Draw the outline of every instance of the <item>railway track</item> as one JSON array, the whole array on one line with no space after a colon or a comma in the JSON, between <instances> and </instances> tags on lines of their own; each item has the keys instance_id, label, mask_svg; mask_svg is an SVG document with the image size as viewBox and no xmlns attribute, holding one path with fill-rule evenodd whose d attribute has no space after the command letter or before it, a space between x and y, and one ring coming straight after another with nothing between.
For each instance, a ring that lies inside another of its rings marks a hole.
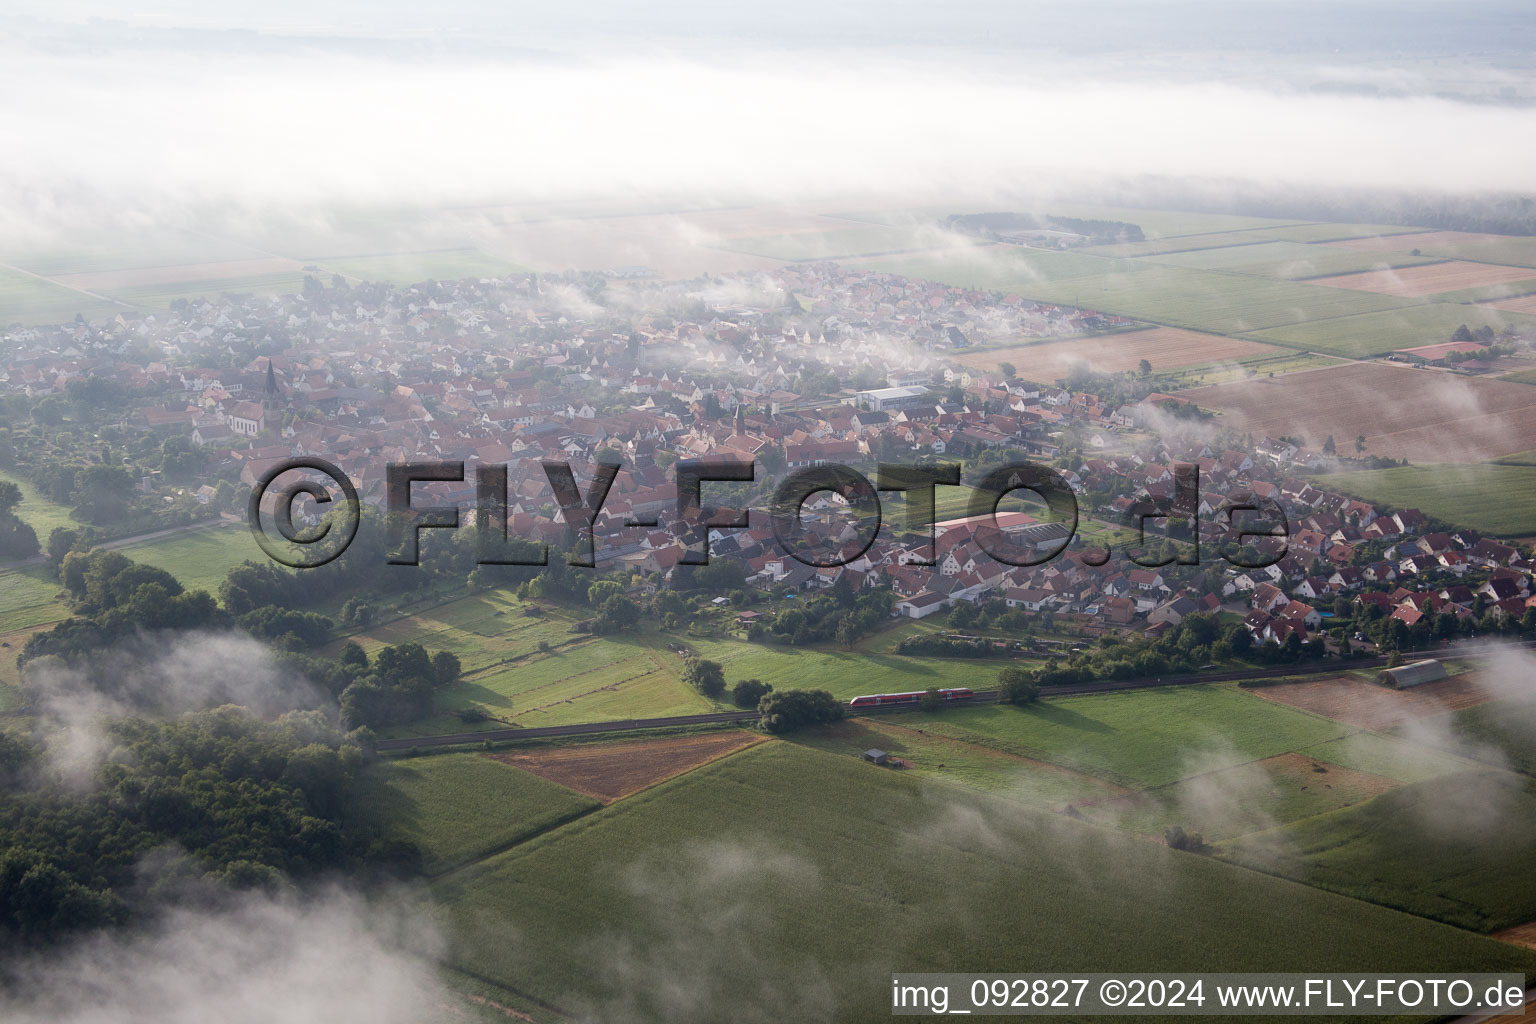
<instances>
[{"instance_id":1,"label":"railway track","mask_svg":"<svg viewBox=\"0 0 1536 1024\"><path fill-rule=\"evenodd\" d=\"M402 737L377 741L378 750L431 748L483 742L636 731L680 726L755 722L759 717L756 711L747 710L542 727L512 728L430 736ZM1342 661L1333 659L1297 664L1261 668L1072 684L1050 687L1042 694L1046 697L1067 696L1267 678L1335 674L1350 669L1383 667L1388 659L1379 656ZM914 704L850 709L851 717L897 713L914 709ZM976 692L967 702L984 703L997 700L996 690ZM1513 645L1528 649L1536 647L1536 640ZM1433 656L1437 651L1417 652L1424 657Z\"/></svg>"}]
</instances>

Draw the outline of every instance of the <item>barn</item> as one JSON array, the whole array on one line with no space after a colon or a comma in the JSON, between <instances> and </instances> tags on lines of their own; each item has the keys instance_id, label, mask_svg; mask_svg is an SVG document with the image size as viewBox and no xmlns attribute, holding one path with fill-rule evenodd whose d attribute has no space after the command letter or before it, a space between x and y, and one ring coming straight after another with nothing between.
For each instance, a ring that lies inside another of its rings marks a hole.
<instances>
[{"instance_id":1,"label":"barn","mask_svg":"<svg viewBox=\"0 0 1536 1024\"><path fill-rule=\"evenodd\" d=\"M1398 689L1403 689L1446 678L1447 674L1445 667L1440 661L1431 659L1412 663L1394 668L1385 669L1379 674L1377 680L1380 684Z\"/></svg>"}]
</instances>

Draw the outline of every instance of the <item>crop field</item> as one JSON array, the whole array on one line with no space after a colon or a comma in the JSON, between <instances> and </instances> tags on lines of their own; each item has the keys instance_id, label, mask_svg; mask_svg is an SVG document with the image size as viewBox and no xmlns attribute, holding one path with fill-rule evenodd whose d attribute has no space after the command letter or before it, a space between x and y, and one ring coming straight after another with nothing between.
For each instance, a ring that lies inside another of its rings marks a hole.
<instances>
[{"instance_id":1,"label":"crop field","mask_svg":"<svg viewBox=\"0 0 1536 1024\"><path fill-rule=\"evenodd\" d=\"M1318 448L1330 434L1343 452L1352 451L1355 437L1365 435L1367 453L1407 459L1414 463L1481 462L1536 447L1536 393L1523 385L1375 362L1187 390L1181 396L1222 414L1222 424L1260 436L1299 435Z\"/></svg>"},{"instance_id":2,"label":"crop field","mask_svg":"<svg viewBox=\"0 0 1536 1024\"><path fill-rule=\"evenodd\" d=\"M1385 730L1411 719L1426 717L1486 703L1497 694L1497 685L1479 672L1466 672L1444 679L1401 690L1394 690L1349 674L1262 687L1252 691L1264 698L1351 725L1375 731Z\"/></svg>"},{"instance_id":3,"label":"crop field","mask_svg":"<svg viewBox=\"0 0 1536 1024\"><path fill-rule=\"evenodd\" d=\"M604 1019L873 1021L889 1019L888 975L894 970L1078 970L1449 970L1536 965L1536 956L1510 946L1019 806L789 743L769 742L656 787L445 878L433 887L458 935L453 965L580 1017Z\"/></svg>"},{"instance_id":4,"label":"crop field","mask_svg":"<svg viewBox=\"0 0 1536 1024\"><path fill-rule=\"evenodd\" d=\"M1275 226L1252 227L1239 230L1208 233L1150 237L1146 241L1086 247L1083 252L1115 257L1142 257L1235 246L1247 246L1270 242L1283 242L1307 244L1409 232L1413 229L1363 224L1306 223ZM1402 246L1404 253L1413 246Z\"/></svg>"},{"instance_id":5,"label":"crop field","mask_svg":"<svg viewBox=\"0 0 1536 1024\"><path fill-rule=\"evenodd\" d=\"M1536 859L1536 779L1487 769L1465 772L1401 787L1358 805L1243 838L1218 847L1219 856L1329 890L1483 933L1536 920L1536 876L1528 868Z\"/></svg>"},{"instance_id":6,"label":"crop field","mask_svg":"<svg viewBox=\"0 0 1536 1024\"><path fill-rule=\"evenodd\" d=\"M422 850L425 873L434 875L485 856L600 806L597 801L544 779L508 766L480 754L448 754L385 760L375 767L366 781L361 804L364 812L388 817L397 836L415 844Z\"/></svg>"},{"instance_id":7,"label":"crop field","mask_svg":"<svg viewBox=\"0 0 1536 1024\"><path fill-rule=\"evenodd\" d=\"M1249 693L1225 684L1206 684L1174 688L1055 698L1024 708L993 705L948 708L928 718L923 727L939 735L981 743L1029 758L1050 762L1134 789L1166 785L1181 780L1194 771L1214 771L1318 744L1354 731L1349 727L1255 698Z\"/></svg>"},{"instance_id":8,"label":"crop field","mask_svg":"<svg viewBox=\"0 0 1536 1024\"><path fill-rule=\"evenodd\" d=\"M518 768L608 804L766 740L764 734L737 730L727 730L628 742L598 742L490 755L495 760Z\"/></svg>"},{"instance_id":9,"label":"crop field","mask_svg":"<svg viewBox=\"0 0 1536 1024\"><path fill-rule=\"evenodd\" d=\"M1492 934L1494 938L1531 949L1536 950L1536 922L1531 922L1526 924L1504 929Z\"/></svg>"},{"instance_id":10,"label":"crop field","mask_svg":"<svg viewBox=\"0 0 1536 1024\"><path fill-rule=\"evenodd\" d=\"M794 741L833 753L856 758L869 749L881 749L903 761L900 772L995 793L1041 808L1058 810L1076 802L1122 796L1126 790L1107 781L1042 761L1026 758L986 745L942 735L929 728L885 718L857 718L795 734Z\"/></svg>"},{"instance_id":11,"label":"crop field","mask_svg":"<svg viewBox=\"0 0 1536 1024\"><path fill-rule=\"evenodd\" d=\"M1385 470L1365 470L1327 475L1317 485L1397 508L1416 508L1433 517L1502 537L1536 537L1536 508L1521 496L1536 494L1536 467L1493 463L1474 463L1399 467Z\"/></svg>"},{"instance_id":12,"label":"crop field","mask_svg":"<svg viewBox=\"0 0 1536 1024\"><path fill-rule=\"evenodd\" d=\"M1195 269L1220 270L1286 279L1314 278L1322 275L1433 262L1433 257L1413 256L1405 252L1362 253L1324 246L1273 240L1256 240L1252 243L1143 257L1149 262Z\"/></svg>"},{"instance_id":13,"label":"crop field","mask_svg":"<svg viewBox=\"0 0 1536 1024\"><path fill-rule=\"evenodd\" d=\"M1461 772L1480 765L1476 762L1392 735L1361 731L1309 747L1299 748L1297 754L1390 779L1400 783L1414 783Z\"/></svg>"},{"instance_id":14,"label":"crop field","mask_svg":"<svg viewBox=\"0 0 1536 1024\"><path fill-rule=\"evenodd\" d=\"M940 232L936 229L904 229L894 226L848 223L840 224L828 219L827 226L764 236L725 239L715 243L717 248L790 262L835 259L928 248L951 248L965 243L961 237Z\"/></svg>"},{"instance_id":15,"label":"crop field","mask_svg":"<svg viewBox=\"0 0 1536 1024\"><path fill-rule=\"evenodd\" d=\"M1497 763L1526 774L1536 776L1536 700L1512 696L1453 711L1424 723L1427 728L1417 731L1416 738L1448 745L1470 757L1490 763Z\"/></svg>"},{"instance_id":16,"label":"crop field","mask_svg":"<svg viewBox=\"0 0 1536 1024\"><path fill-rule=\"evenodd\" d=\"M217 282L234 279L260 278L279 275L290 276L301 272L301 264L295 260L271 257L253 259L105 270L58 275L51 280L68 287L115 296L125 292L169 286L197 287L197 281Z\"/></svg>"},{"instance_id":17,"label":"crop field","mask_svg":"<svg viewBox=\"0 0 1536 1024\"><path fill-rule=\"evenodd\" d=\"M967 365L992 372L1003 361L1013 363L1024 379L1048 381L1066 377L1073 363L1085 362L1095 371L1116 373L1136 370L1141 359L1147 359L1156 371L1263 357L1283 352L1277 348L1253 342L1173 328L1152 328L1143 330L959 353L955 358Z\"/></svg>"},{"instance_id":18,"label":"crop field","mask_svg":"<svg viewBox=\"0 0 1536 1024\"><path fill-rule=\"evenodd\" d=\"M1448 341L1458 326L1464 324L1472 328L1486 325L1499 332L1510 324L1522 329L1536 328L1536 318L1483 306L1437 302L1359 314L1326 317L1255 331L1245 336L1262 341L1359 358L1384 354L1395 350ZM1337 294L1375 294L1335 288Z\"/></svg>"},{"instance_id":19,"label":"crop field","mask_svg":"<svg viewBox=\"0 0 1536 1024\"><path fill-rule=\"evenodd\" d=\"M323 283L329 284L329 275L338 273L352 282L371 282L382 281L400 284L413 284L429 280L452 280L506 276L521 269L517 264L470 249L447 249L430 251L348 256L324 259L315 264L321 267Z\"/></svg>"},{"instance_id":20,"label":"crop field","mask_svg":"<svg viewBox=\"0 0 1536 1024\"><path fill-rule=\"evenodd\" d=\"M1359 803L1393 788L1394 780L1293 753L1289 753L1189 777L1173 784L1122 797L1078 802L1072 808L1078 818L1157 837L1169 826L1178 825L1202 835L1208 841L1229 839Z\"/></svg>"},{"instance_id":21,"label":"crop field","mask_svg":"<svg viewBox=\"0 0 1536 1024\"><path fill-rule=\"evenodd\" d=\"M1240 232L1252 230L1281 230L1303 223L1299 221L1232 214L1081 204L1050 204L1048 208L1036 212L1048 215L1089 219L1117 220L1138 225L1148 239L1170 238L1191 235Z\"/></svg>"},{"instance_id":22,"label":"crop field","mask_svg":"<svg viewBox=\"0 0 1536 1024\"><path fill-rule=\"evenodd\" d=\"M0 248L0 261L45 277L157 267L256 259L268 255L239 242L158 224L151 229L139 230L118 228L104 225L93 231L91 244L80 248L38 247Z\"/></svg>"},{"instance_id":23,"label":"crop field","mask_svg":"<svg viewBox=\"0 0 1536 1024\"><path fill-rule=\"evenodd\" d=\"M1380 248L1399 250L1416 248L1429 255L1510 266L1536 267L1536 238L1443 231L1401 235L1379 239L1361 239L1331 243L1340 247L1362 250Z\"/></svg>"},{"instance_id":24,"label":"crop field","mask_svg":"<svg viewBox=\"0 0 1536 1024\"><path fill-rule=\"evenodd\" d=\"M1424 297L1457 290L1509 283L1529 279L1530 268L1497 266L1491 264L1448 261L1419 266L1399 266L1395 269L1366 271L1312 279L1310 283L1317 285L1367 291L1401 297Z\"/></svg>"},{"instance_id":25,"label":"crop field","mask_svg":"<svg viewBox=\"0 0 1536 1024\"><path fill-rule=\"evenodd\" d=\"M0 265L0 325L19 323L61 323L73 320L77 314L92 318L109 315L121 307L104 297L87 295Z\"/></svg>"},{"instance_id":26,"label":"crop field","mask_svg":"<svg viewBox=\"0 0 1536 1024\"><path fill-rule=\"evenodd\" d=\"M1521 296L1487 302L1486 305L1499 310L1536 316L1536 294L1526 294ZM1536 287L1536 281L1524 282Z\"/></svg>"},{"instance_id":27,"label":"crop field","mask_svg":"<svg viewBox=\"0 0 1536 1024\"><path fill-rule=\"evenodd\" d=\"M1340 240L1329 243L1338 247L1366 251L1396 250L1401 251L1416 249L1438 255L1454 255L1468 246L1485 245L1507 240L1508 236L1439 230L1400 233L1388 236L1364 237Z\"/></svg>"},{"instance_id":28,"label":"crop field","mask_svg":"<svg viewBox=\"0 0 1536 1024\"><path fill-rule=\"evenodd\" d=\"M113 297L138 306L166 309L176 299L205 299L214 300L225 294L241 295L246 294L271 295L296 294L302 291L304 274L296 271L273 273L258 273L242 276L186 280L144 285L119 289Z\"/></svg>"}]
</instances>

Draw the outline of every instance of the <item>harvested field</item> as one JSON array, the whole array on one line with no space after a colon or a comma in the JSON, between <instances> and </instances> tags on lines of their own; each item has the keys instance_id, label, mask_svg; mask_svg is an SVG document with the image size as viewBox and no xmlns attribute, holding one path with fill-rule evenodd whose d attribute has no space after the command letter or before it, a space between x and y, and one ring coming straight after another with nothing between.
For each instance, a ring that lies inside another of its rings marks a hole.
<instances>
[{"instance_id":1,"label":"harvested field","mask_svg":"<svg viewBox=\"0 0 1536 1024\"><path fill-rule=\"evenodd\" d=\"M1498 696L1483 680L1480 672L1470 672L1403 690L1392 690L1352 675L1343 675L1253 689L1253 693L1269 700L1363 728L1380 731L1407 721L1480 705Z\"/></svg>"},{"instance_id":2,"label":"harvested field","mask_svg":"<svg viewBox=\"0 0 1536 1024\"><path fill-rule=\"evenodd\" d=\"M1381 251L1392 250L1409 251L1413 249L1432 250L1453 246L1477 245L1505 240L1507 236L1450 231L1429 231L1423 232L1355 238L1323 243L1337 247L1368 251Z\"/></svg>"},{"instance_id":3,"label":"harvested field","mask_svg":"<svg viewBox=\"0 0 1536 1024\"><path fill-rule=\"evenodd\" d=\"M612 802L740 750L766 741L767 737L733 730L626 743L594 743L529 752L502 753L488 756L607 803Z\"/></svg>"},{"instance_id":4,"label":"harvested field","mask_svg":"<svg viewBox=\"0 0 1536 1024\"><path fill-rule=\"evenodd\" d=\"M1407 298L1423 297L1440 293L1530 279L1530 268L1501 266L1492 264L1450 261L1441 263L1352 273L1310 279L1310 284L1356 290Z\"/></svg>"},{"instance_id":5,"label":"harvested field","mask_svg":"<svg viewBox=\"0 0 1536 1024\"><path fill-rule=\"evenodd\" d=\"M1393 780L1293 752L1193 776L1170 785L1122 797L1081 802L1072 806L1074 816L1095 823L1116 826L1156 836L1173 823L1202 834L1208 840L1224 840L1359 803L1396 787Z\"/></svg>"},{"instance_id":6,"label":"harvested field","mask_svg":"<svg viewBox=\"0 0 1536 1024\"><path fill-rule=\"evenodd\" d=\"M1536 396L1527 385L1411 368L1400 364L1369 362L1188 390L1180 395L1206 408L1222 411L1226 425L1261 436L1298 435L1320 448L1329 435L1346 451L1358 435L1365 435L1367 453L1407 459L1414 463L1480 462L1536 447Z\"/></svg>"},{"instance_id":7,"label":"harvested field","mask_svg":"<svg viewBox=\"0 0 1536 1024\"><path fill-rule=\"evenodd\" d=\"M1135 370L1141 359L1147 359L1157 371L1222 362L1235 361L1279 354L1282 350L1264 344L1174 328L1155 328L1117 334L1075 338L958 354L956 358L967 365L990 371L1005 361L1014 364L1021 377L1048 382L1066 376L1072 364L1081 360L1100 372L1121 372Z\"/></svg>"},{"instance_id":8,"label":"harvested field","mask_svg":"<svg viewBox=\"0 0 1536 1024\"><path fill-rule=\"evenodd\" d=\"M1536 950L1536 922L1531 922L1526 924L1517 926L1493 933L1492 937L1504 941Z\"/></svg>"},{"instance_id":9,"label":"harvested field","mask_svg":"<svg viewBox=\"0 0 1536 1024\"><path fill-rule=\"evenodd\" d=\"M1485 305L1502 310L1513 312L1536 315L1536 294L1522 296L1488 302Z\"/></svg>"},{"instance_id":10,"label":"harvested field","mask_svg":"<svg viewBox=\"0 0 1536 1024\"><path fill-rule=\"evenodd\" d=\"M188 283L207 280L220 280L299 272L303 265L297 260L274 258L253 259L91 272L54 276L51 280L71 288L110 294L122 289L136 289L162 285Z\"/></svg>"}]
</instances>

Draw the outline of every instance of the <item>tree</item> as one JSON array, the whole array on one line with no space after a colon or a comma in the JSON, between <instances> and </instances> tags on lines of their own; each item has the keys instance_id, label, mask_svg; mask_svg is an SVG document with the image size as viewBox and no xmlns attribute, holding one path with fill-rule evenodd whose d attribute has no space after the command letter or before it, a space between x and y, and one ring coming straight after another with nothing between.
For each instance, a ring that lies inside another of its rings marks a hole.
<instances>
[{"instance_id":1,"label":"tree","mask_svg":"<svg viewBox=\"0 0 1536 1024\"><path fill-rule=\"evenodd\" d=\"M1165 830L1164 836L1166 845L1173 849L1190 852L1198 852L1204 849L1205 843L1201 834L1197 833L1188 833L1179 825L1174 825Z\"/></svg>"},{"instance_id":2,"label":"tree","mask_svg":"<svg viewBox=\"0 0 1536 1024\"><path fill-rule=\"evenodd\" d=\"M755 679L746 679L738 682L731 690L732 702L741 708L755 708L759 705L763 697L772 691L772 686Z\"/></svg>"},{"instance_id":3,"label":"tree","mask_svg":"<svg viewBox=\"0 0 1536 1024\"><path fill-rule=\"evenodd\" d=\"M1005 378L1010 379L1015 378L1017 374L1016 367L1012 363L1004 361L998 364L998 371L1003 374Z\"/></svg>"},{"instance_id":4,"label":"tree","mask_svg":"<svg viewBox=\"0 0 1536 1024\"><path fill-rule=\"evenodd\" d=\"M772 692L763 697L759 706L762 726L769 732L784 733L808 726L842 720L846 711L845 706L825 690L786 690Z\"/></svg>"},{"instance_id":5,"label":"tree","mask_svg":"<svg viewBox=\"0 0 1536 1024\"><path fill-rule=\"evenodd\" d=\"M725 689L725 680L722 666L717 662L705 659L691 659L684 668L684 680L694 687L702 694L711 699L715 699L722 695Z\"/></svg>"},{"instance_id":6,"label":"tree","mask_svg":"<svg viewBox=\"0 0 1536 1024\"><path fill-rule=\"evenodd\" d=\"M431 661L434 680L438 686L446 686L458 681L462 670L460 660L457 656L448 651L438 651L432 657Z\"/></svg>"},{"instance_id":7,"label":"tree","mask_svg":"<svg viewBox=\"0 0 1536 1024\"><path fill-rule=\"evenodd\" d=\"M1326 438L1321 451L1326 455L1330 457L1336 455L1336 445L1333 435L1329 434Z\"/></svg>"},{"instance_id":8,"label":"tree","mask_svg":"<svg viewBox=\"0 0 1536 1024\"><path fill-rule=\"evenodd\" d=\"M126 516L134 482L132 475L120 466L92 465L76 473L74 498L76 511L86 520L100 525L115 524Z\"/></svg>"},{"instance_id":9,"label":"tree","mask_svg":"<svg viewBox=\"0 0 1536 1024\"><path fill-rule=\"evenodd\" d=\"M1010 666L1001 670L998 674L998 698L1000 702L1018 705L1036 702L1040 695L1040 688L1023 668Z\"/></svg>"},{"instance_id":10,"label":"tree","mask_svg":"<svg viewBox=\"0 0 1536 1024\"><path fill-rule=\"evenodd\" d=\"M1138 371L1140 376L1147 377L1151 375L1152 371L1152 367L1148 359L1142 358L1138 364Z\"/></svg>"},{"instance_id":11,"label":"tree","mask_svg":"<svg viewBox=\"0 0 1536 1024\"><path fill-rule=\"evenodd\" d=\"M1363 453L1366 447L1366 436L1360 433L1355 440L1354 445L1355 452L1358 454Z\"/></svg>"},{"instance_id":12,"label":"tree","mask_svg":"<svg viewBox=\"0 0 1536 1024\"><path fill-rule=\"evenodd\" d=\"M926 712L937 712L942 708L944 703L942 696L937 687L930 687L923 693L919 703L920 709Z\"/></svg>"}]
</instances>

